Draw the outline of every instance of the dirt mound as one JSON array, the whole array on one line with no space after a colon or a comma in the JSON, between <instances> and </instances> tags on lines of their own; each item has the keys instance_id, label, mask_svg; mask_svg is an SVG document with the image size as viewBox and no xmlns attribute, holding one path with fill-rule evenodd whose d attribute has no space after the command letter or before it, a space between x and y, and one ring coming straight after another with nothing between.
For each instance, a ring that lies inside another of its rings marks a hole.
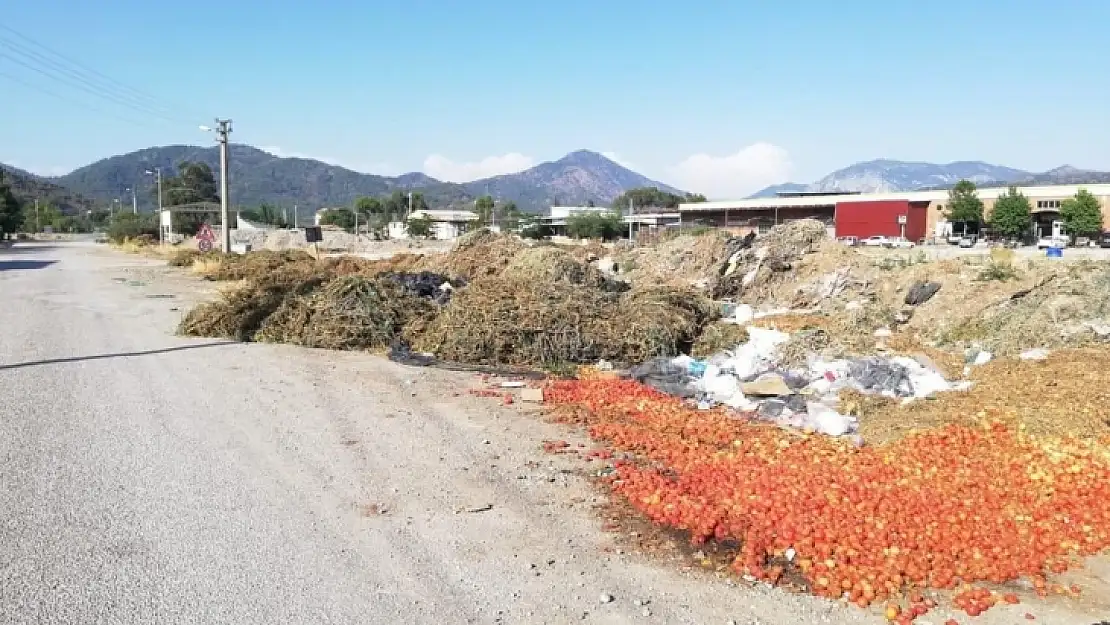
<instances>
[{"instance_id":1,"label":"dirt mound","mask_svg":"<svg viewBox=\"0 0 1110 625\"><path fill-rule=\"evenodd\" d=\"M775 226L766 235L746 240L744 245L735 249L719 267L719 276L712 286L714 297L740 299L753 302L765 300L786 281L799 282L795 266L807 255L817 251L823 242L828 240L826 228L820 221L804 219Z\"/></svg>"},{"instance_id":2,"label":"dirt mound","mask_svg":"<svg viewBox=\"0 0 1110 625\"><path fill-rule=\"evenodd\" d=\"M1026 349L1039 347L1053 349L1083 346L1110 341L1110 263L1085 261L1045 267L1040 271L1029 271L1029 276L1023 281L1003 285L1005 290L994 297L981 302L981 309L974 315L965 317L939 337L946 342L961 344L975 343L997 354L1011 355Z\"/></svg>"},{"instance_id":3,"label":"dirt mound","mask_svg":"<svg viewBox=\"0 0 1110 625\"><path fill-rule=\"evenodd\" d=\"M613 256L621 275L637 285L662 285L666 284L686 286L707 284L715 269L729 257L728 242L731 238L726 231L712 230L703 233L675 235L661 238L658 242L649 245L622 249Z\"/></svg>"},{"instance_id":4,"label":"dirt mound","mask_svg":"<svg viewBox=\"0 0 1110 625\"><path fill-rule=\"evenodd\" d=\"M499 275L518 253L525 249L524 243L514 235L493 233L486 229L482 229L462 235L451 251L444 254L426 257L419 268L471 280L481 277Z\"/></svg>"}]
</instances>

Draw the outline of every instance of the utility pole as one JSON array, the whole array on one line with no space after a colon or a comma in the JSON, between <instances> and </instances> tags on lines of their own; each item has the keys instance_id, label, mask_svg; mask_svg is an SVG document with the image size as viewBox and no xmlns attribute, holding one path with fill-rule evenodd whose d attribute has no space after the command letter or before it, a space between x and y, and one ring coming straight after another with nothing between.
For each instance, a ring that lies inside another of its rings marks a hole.
<instances>
[{"instance_id":1,"label":"utility pole","mask_svg":"<svg viewBox=\"0 0 1110 625\"><path fill-rule=\"evenodd\" d=\"M136 190L134 185L131 190L132 191L133 207L133 214L138 214L137 205L137 199Z\"/></svg>"},{"instance_id":2,"label":"utility pole","mask_svg":"<svg viewBox=\"0 0 1110 625\"><path fill-rule=\"evenodd\" d=\"M406 216L406 222L411 218L413 201L412 203L412 193L411 191L407 193L408 203L408 212Z\"/></svg>"},{"instance_id":3,"label":"utility pole","mask_svg":"<svg viewBox=\"0 0 1110 625\"><path fill-rule=\"evenodd\" d=\"M220 145L221 193L221 216L223 253L230 253L231 241L231 227L229 213L229 136L231 129L231 119L217 119L217 139Z\"/></svg>"},{"instance_id":4,"label":"utility pole","mask_svg":"<svg viewBox=\"0 0 1110 625\"><path fill-rule=\"evenodd\" d=\"M293 218L293 223L294 229L298 229L298 208L297 204L294 205Z\"/></svg>"},{"instance_id":5,"label":"utility pole","mask_svg":"<svg viewBox=\"0 0 1110 625\"><path fill-rule=\"evenodd\" d=\"M34 200L36 223L36 233L41 232L41 227L39 211L39 201L37 198Z\"/></svg>"},{"instance_id":6,"label":"utility pole","mask_svg":"<svg viewBox=\"0 0 1110 625\"><path fill-rule=\"evenodd\" d=\"M634 210L634 202L632 198L629 198L629 208L628 213L629 225L629 229L628 234L630 243L633 239L633 220L632 218Z\"/></svg>"}]
</instances>

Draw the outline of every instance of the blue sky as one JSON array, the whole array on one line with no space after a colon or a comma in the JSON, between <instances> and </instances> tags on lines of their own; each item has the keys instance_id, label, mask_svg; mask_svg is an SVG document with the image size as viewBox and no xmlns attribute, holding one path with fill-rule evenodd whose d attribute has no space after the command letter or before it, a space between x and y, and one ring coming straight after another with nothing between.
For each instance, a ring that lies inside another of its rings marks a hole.
<instances>
[{"instance_id":1,"label":"blue sky","mask_svg":"<svg viewBox=\"0 0 1110 625\"><path fill-rule=\"evenodd\" d=\"M73 67L60 83L34 70L43 64L11 50L48 52L0 28L0 161L44 173L57 173L108 156L154 145L211 142L197 127L219 114L234 119L233 139L285 155L310 156L373 174L421 170L443 179L464 180L515 170L582 148L603 152L653 178L716 197L737 196L785 179L807 182L854 162L876 158L935 161L981 160L1039 171L1065 163L1110 170L1107 82L1110 41L1099 29L1110 17L1110 3L1073 1L791 2L652 2L564 0L553 4L494 0L385 2L324 0L318 3L256 0L171 2L40 0L6 5L1 24L100 73ZM126 95L102 74L144 95ZM115 101L86 92L110 89Z\"/></svg>"}]
</instances>

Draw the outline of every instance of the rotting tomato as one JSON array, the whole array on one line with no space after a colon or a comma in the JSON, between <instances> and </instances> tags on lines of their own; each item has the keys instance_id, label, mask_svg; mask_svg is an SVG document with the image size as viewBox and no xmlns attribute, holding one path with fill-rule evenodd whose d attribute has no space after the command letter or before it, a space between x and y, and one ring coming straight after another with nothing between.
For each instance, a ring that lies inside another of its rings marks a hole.
<instances>
[{"instance_id":1,"label":"rotting tomato","mask_svg":"<svg viewBox=\"0 0 1110 625\"><path fill-rule=\"evenodd\" d=\"M643 385L627 380L556 381L545 388L545 400L566 408L600 446L627 459L613 463L612 489L657 524L688 532L694 542L733 539L741 545L732 570L769 581L784 552L794 550L792 567L816 594L838 600L844 593L864 606L911 590L917 600L923 588L956 589L959 584L1008 581L1029 577L1041 597L1051 589L1044 576L1066 570L1073 562L1110 546L1110 459L1094 440L1042 441L993 421L979 426L949 426L910 435L899 443L856 449L842 440L790 431L728 415L722 410L696 410ZM953 597L957 605L974 615L1017 596L995 596L985 589L967 587ZM907 616L928 601L914 601L898 616ZM1052 585L1053 592L1079 590ZM967 415L969 423L981 415Z\"/></svg>"}]
</instances>

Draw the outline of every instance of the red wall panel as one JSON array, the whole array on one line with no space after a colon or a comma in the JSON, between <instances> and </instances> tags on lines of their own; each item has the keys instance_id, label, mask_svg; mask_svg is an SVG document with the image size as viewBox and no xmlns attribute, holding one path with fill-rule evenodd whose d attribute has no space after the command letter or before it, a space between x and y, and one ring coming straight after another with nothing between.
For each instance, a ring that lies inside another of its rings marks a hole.
<instances>
[{"instance_id":1,"label":"red wall panel","mask_svg":"<svg viewBox=\"0 0 1110 625\"><path fill-rule=\"evenodd\" d=\"M893 237L902 236L902 226L898 223L900 215L906 217L906 238L915 241L924 236L925 220L925 212L911 208L909 200L874 200L870 201L853 201L837 203L835 213L835 228L837 237L852 236L863 238L878 235Z\"/></svg>"}]
</instances>

